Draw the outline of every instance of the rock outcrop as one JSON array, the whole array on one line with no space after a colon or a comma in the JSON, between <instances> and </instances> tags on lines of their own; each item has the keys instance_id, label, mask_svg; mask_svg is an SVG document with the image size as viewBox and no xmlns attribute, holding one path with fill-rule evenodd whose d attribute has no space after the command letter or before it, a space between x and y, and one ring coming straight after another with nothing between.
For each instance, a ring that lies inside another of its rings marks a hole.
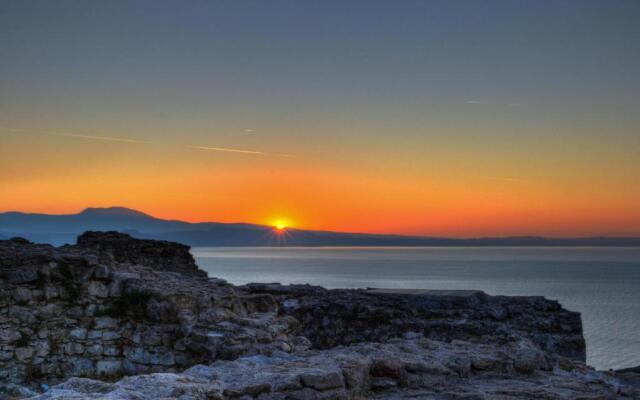
<instances>
[{"instance_id":1,"label":"rock outcrop","mask_svg":"<svg viewBox=\"0 0 640 400\"><path fill-rule=\"evenodd\" d=\"M134 239L116 232L88 232L78 238L78 245L57 247L34 244L22 239L0 241L0 399L32 397L43 399L335 399L421 398L425 399L608 398L640 396L636 372L612 373L597 372L584 365L585 347L579 314L565 310L556 302L537 297L489 296L481 292L440 291L332 290L302 285L255 284L239 287L209 277L196 266L188 247L174 243Z\"/></svg>"},{"instance_id":2,"label":"rock outcrop","mask_svg":"<svg viewBox=\"0 0 640 400\"><path fill-rule=\"evenodd\" d=\"M278 300L282 314L293 316L300 322L297 333L310 339L315 347L325 349L337 346L367 341L377 342L400 336L407 331L419 332L429 338L442 341L463 340L481 343L503 343L525 337L531 340L544 350L584 362L586 355L580 313L564 310L558 302L539 297L519 297L491 296L479 291L389 290L332 290L304 285L283 286L278 284L250 284L244 288L251 293L271 294Z\"/></svg>"},{"instance_id":3,"label":"rock outcrop","mask_svg":"<svg viewBox=\"0 0 640 400\"><path fill-rule=\"evenodd\" d=\"M164 373L129 377L112 384L84 379L74 378L36 398L41 400L68 399L156 399L160 398L201 399L396 399L610 399L640 394L631 387L621 386L614 376L591 371L583 365L564 359L555 365L532 343L525 340L505 346L483 345L459 341L447 343L421 338L411 333L408 338L390 340L385 343L363 343L321 351L310 351L299 354L276 353L269 357L260 355L240 358L234 361L218 361L208 366L200 365L188 369L180 374Z\"/></svg>"},{"instance_id":4,"label":"rock outcrop","mask_svg":"<svg viewBox=\"0 0 640 400\"><path fill-rule=\"evenodd\" d=\"M114 233L99 234L90 232L79 237L78 245L56 248L46 245L37 245L19 239L0 242L0 382L19 383L37 381L53 382L73 376L111 378L125 375L182 370L197 363L236 358L241 355L294 348L295 337L290 335L295 321L293 317L277 316L278 304L269 296L247 294L217 279L209 279L196 266L186 246L171 243L135 240L126 235Z\"/></svg>"}]
</instances>

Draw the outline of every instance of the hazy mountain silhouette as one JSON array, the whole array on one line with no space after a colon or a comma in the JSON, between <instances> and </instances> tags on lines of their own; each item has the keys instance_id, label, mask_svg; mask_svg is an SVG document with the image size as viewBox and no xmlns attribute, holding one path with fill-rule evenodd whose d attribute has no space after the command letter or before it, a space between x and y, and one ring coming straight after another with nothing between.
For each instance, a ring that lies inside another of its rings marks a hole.
<instances>
[{"instance_id":1,"label":"hazy mountain silhouette","mask_svg":"<svg viewBox=\"0 0 640 400\"><path fill-rule=\"evenodd\" d=\"M640 246L640 238L593 237L589 238L568 238L515 237L459 239L413 236L368 234L288 229L283 233L278 233L270 226L242 223L224 223L214 222L192 223L181 221L159 219L139 211L122 207L111 207L107 208L88 208L77 214L57 215L10 212L0 213L0 239L20 236L33 241L54 244L75 243L76 236L87 230L115 230L128 233L135 237L176 241L193 246L271 246L276 245L299 246Z\"/></svg>"}]
</instances>

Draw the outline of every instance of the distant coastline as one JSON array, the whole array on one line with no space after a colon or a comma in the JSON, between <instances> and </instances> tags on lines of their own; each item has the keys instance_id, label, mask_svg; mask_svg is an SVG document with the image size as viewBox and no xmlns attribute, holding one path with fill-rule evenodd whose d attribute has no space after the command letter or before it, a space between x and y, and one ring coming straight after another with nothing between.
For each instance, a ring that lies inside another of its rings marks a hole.
<instances>
[{"instance_id":1,"label":"distant coastline","mask_svg":"<svg viewBox=\"0 0 640 400\"><path fill-rule=\"evenodd\" d=\"M527 236L505 237L455 238L359 233L306 230L290 228L283 232L275 232L273 227L262 225L243 223L227 223L213 222L191 223L182 221L160 219L138 211L122 207L111 207L107 208L89 208L77 214L60 215L13 212L0 213L0 240L18 236L37 242L57 245L74 243L77 235L88 230L106 231L111 230L127 233L136 238L175 241L193 246L226 247L255 247L288 246L292 247L353 246L459 247L463 246L480 247L640 247L640 237L590 237L562 238Z\"/></svg>"}]
</instances>

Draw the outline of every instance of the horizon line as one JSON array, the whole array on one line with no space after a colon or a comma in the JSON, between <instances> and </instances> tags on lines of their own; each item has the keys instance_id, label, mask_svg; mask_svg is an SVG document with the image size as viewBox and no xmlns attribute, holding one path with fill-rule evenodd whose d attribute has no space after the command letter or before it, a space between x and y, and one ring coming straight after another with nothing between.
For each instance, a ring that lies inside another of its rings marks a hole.
<instances>
[{"instance_id":1,"label":"horizon line","mask_svg":"<svg viewBox=\"0 0 640 400\"><path fill-rule=\"evenodd\" d=\"M527 239L566 240L605 239L640 240L640 234L624 235L593 234L587 235L548 236L543 234L520 234L502 235L448 236L425 234L397 233L385 232L345 231L327 229L321 229L294 227L285 228L290 231L307 231L348 234L363 235L392 236L407 238L434 239L449 240L479 240L502 239ZM202 224L211 223L229 225L234 225L238 224L271 227L269 224L241 221L229 222L223 222L211 220L192 221L173 218L167 218L157 217L144 211L124 206L109 206L105 207L95 206L88 206L75 213L61 213L57 214L53 213L35 212L12 210L0 210L0 214L15 213L30 215L63 216L74 216L79 215L88 210L95 209L99 210L118 209L123 209L147 216L156 220L181 222L188 224Z\"/></svg>"}]
</instances>

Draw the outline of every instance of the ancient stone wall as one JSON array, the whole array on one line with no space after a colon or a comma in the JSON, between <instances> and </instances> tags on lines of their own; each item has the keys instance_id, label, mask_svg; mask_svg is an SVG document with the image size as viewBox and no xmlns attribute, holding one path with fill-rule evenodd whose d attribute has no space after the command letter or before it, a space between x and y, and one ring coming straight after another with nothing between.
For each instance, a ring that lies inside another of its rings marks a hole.
<instances>
[{"instance_id":1,"label":"ancient stone wall","mask_svg":"<svg viewBox=\"0 0 640 400\"><path fill-rule=\"evenodd\" d=\"M253 284L238 288L216 278L208 278L195 264L188 247L173 243L134 239L125 234L89 232L79 237L77 245L57 247L33 244L22 239L0 241L0 383L54 383L70 377L100 377L112 379L118 376L183 370L191 366L256 354L298 353L312 346L319 349L366 342L385 342L409 333L448 343L458 340L502 346L529 341L551 356L560 355L584 361L584 346L579 315L562 309L558 303L537 297L516 298L488 296L482 292L428 293L392 293L383 291L331 290L303 285Z\"/></svg>"},{"instance_id":2,"label":"ancient stone wall","mask_svg":"<svg viewBox=\"0 0 640 400\"><path fill-rule=\"evenodd\" d=\"M277 306L270 296L245 294L217 280L208 280L195 266L186 246L159 242L156 249L147 242L107 234L103 244L99 244L95 234L80 238L81 246L50 247L20 240L0 241L0 382L56 381L70 376L111 378L121 375L180 370L197 363L278 349L291 350L296 344L288 335L294 323L293 318L277 318Z\"/></svg>"},{"instance_id":3,"label":"ancient stone wall","mask_svg":"<svg viewBox=\"0 0 640 400\"><path fill-rule=\"evenodd\" d=\"M188 246L177 243L165 241L133 239L129 236L116 232L98 232L88 231L78 237L77 246L81 248L90 249L102 254L110 254L116 262L121 264L125 263L152 266L157 270L170 271L205 277L207 273L198 268Z\"/></svg>"}]
</instances>

